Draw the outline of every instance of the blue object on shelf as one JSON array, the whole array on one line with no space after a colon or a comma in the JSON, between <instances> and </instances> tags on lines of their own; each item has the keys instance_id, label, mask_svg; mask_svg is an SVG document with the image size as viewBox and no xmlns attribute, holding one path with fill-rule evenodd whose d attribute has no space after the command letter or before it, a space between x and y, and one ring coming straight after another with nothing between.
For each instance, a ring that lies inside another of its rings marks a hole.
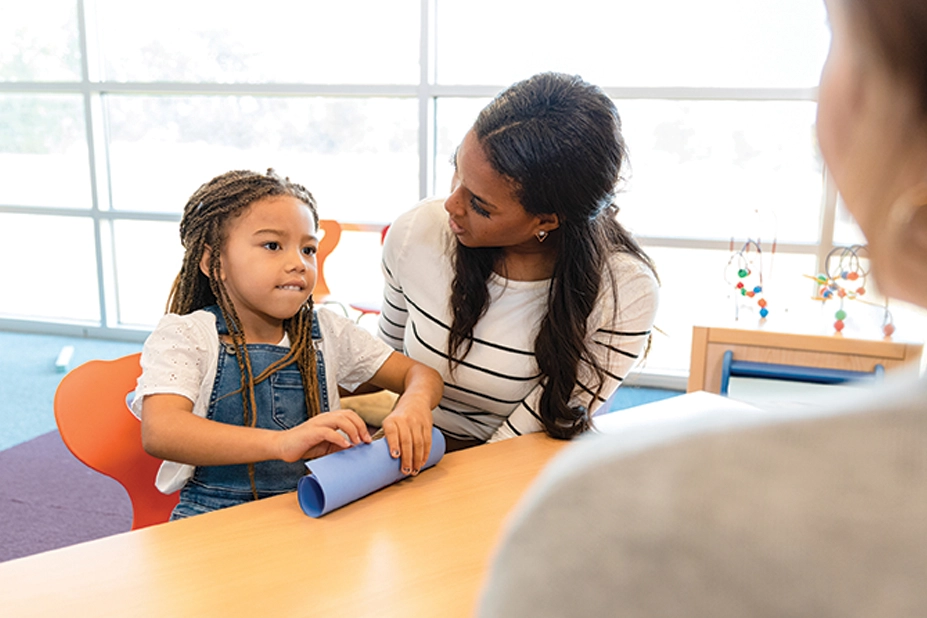
<instances>
[{"instance_id":1,"label":"blue object on shelf","mask_svg":"<svg viewBox=\"0 0 927 618\"><path fill-rule=\"evenodd\" d=\"M884 374L884 368L881 364L877 364L872 372L830 369L813 367L767 363L734 360L732 351L728 350L723 355L720 395L728 396L730 377L745 377L814 383L819 384L836 384L863 379L880 379Z\"/></svg>"}]
</instances>

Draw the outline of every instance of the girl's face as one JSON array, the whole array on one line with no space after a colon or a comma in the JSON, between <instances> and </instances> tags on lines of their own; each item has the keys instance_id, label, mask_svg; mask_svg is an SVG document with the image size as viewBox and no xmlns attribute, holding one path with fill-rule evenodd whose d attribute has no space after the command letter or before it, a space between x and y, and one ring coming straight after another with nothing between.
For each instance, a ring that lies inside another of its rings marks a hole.
<instances>
[{"instance_id":1,"label":"girl's face","mask_svg":"<svg viewBox=\"0 0 927 618\"><path fill-rule=\"evenodd\" d=\"M525 210L518 198L512 181L496 172L491 165L474 133L470 130L465 137L456 154L454 184L451 195L445 201L445 208L449 215L449 225L459 242L468 247L498 247L524 250L534 252L541 251L542 247L535 236L539 230L549 231L557 227L556 218L552 216L536 216Z\"/></svg>"},{"instance_id":2,"label":"girl's face","mask_svg":"<svg viewBox=\"0 0 927 618\"><path fill-rule=\"evenodd\" d=\"M283 336L282 321L295 315L310 296L315 285L317 273L316 255L318 240L312 212L306 204L292 196L274 196L255 201L241 215L228 222L221 257L221 278L228 292L249 343L278 343Z\"/></svg>"}]
</instances>

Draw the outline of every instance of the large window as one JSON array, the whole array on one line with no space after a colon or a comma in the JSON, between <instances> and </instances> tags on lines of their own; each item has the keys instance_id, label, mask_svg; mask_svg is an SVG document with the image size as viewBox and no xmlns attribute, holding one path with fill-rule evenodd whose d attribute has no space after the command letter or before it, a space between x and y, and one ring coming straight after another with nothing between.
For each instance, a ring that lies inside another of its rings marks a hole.
<instances>
[{"instance_id":1,"label":"large window","mask_svg":"<svg viewBox=\"0 0 927 618\"><path fill-rule=\"evenodd\" d=\"M815 140L815 87L828 42L823 3L800 0L632 0L529 3L513 0L294 1L174 0L143 4L109 0L35 0L6 11L0 25L0 233L0 327L141 339L160 316L181 255L176 225L187 197L203 182L227 169L275 169L306 185L318 198L323 216L349 224L341 245L326 265L332 290L351 301L379 295L379 229L424 196L445 193L452 173L447 162L481 107L504 86L541 70L578 73L604 88L618 105L631 158L619 203L622 219L656 260L664 287L657 334L645 370L650 375L682 375L687 369L692 324L758 323L757 308L736 295L728 270L731 257L749 238L760 242L769 325L832 332L834 305L813 301L815 276L832 247L862 240L828 185ZM866 303L848 311L846 334L877 337L883 310L873 288ZM899 338L918 339L923 313L892 303Z\"/></svg>"}]
</instances>

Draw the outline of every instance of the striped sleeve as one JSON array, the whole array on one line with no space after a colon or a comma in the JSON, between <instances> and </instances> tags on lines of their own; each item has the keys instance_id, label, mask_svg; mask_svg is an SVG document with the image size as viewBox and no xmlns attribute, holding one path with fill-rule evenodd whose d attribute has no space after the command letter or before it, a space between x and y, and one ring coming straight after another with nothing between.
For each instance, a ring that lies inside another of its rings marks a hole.
<instances>
[{"instance_id":1,"label":"striped sleeve","mask_svg":"<svg viewBox=\"0 0 927 618\"><path fill-rule=\"evenodd\" d=\"M400 231L393 226L388 232L384 242L382 268L384 279L384 291L378 327L378 333L379 337L397 351L402 352L406 326L409 316L408 310L401 283L395 273L398 272L396 264L401 241L398 237Z\"/></svg>"}]
</instances>

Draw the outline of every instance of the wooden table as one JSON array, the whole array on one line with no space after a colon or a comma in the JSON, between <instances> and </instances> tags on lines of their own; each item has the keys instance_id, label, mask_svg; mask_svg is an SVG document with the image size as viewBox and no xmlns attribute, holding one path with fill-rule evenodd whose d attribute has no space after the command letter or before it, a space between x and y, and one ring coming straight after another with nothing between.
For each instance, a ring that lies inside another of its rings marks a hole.
<instances>
[{"instance_id":1,"label":"wooden table","mask_svg":"<svg viewBox=\"0 0 927 618\"><path fill-rule=\"evenodd\" d=\"M11 616L219 616L472 616L490 557L506 517L538 472L566 444L537 433L448 455L433 468L315 520L300 511L293 493L180 521L163 524L0 564L0 614Z\"/></svg>"}]
</instances>

